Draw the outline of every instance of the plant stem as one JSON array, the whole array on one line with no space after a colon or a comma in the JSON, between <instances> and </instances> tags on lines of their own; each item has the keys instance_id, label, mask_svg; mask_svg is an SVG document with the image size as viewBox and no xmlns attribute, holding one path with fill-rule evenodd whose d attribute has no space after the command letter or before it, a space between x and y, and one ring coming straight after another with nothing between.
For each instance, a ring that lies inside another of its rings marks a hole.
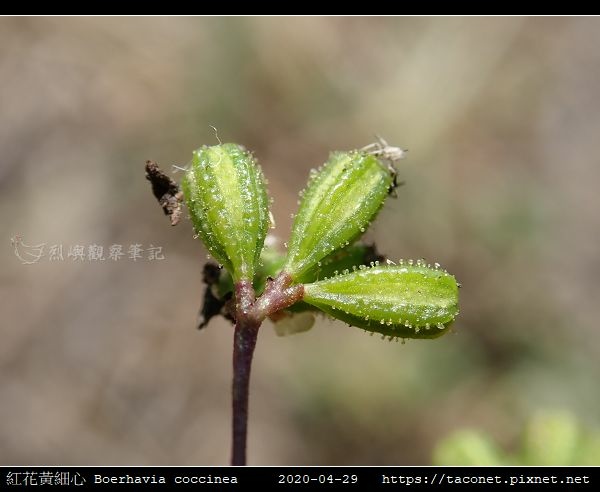
<instances>
[{"instance_id":1,"label":"plant stem","mask_svg":"<svg viewBox=\"0 0 600 492\"><path fill-rule=\"evenodd\" d=\"M248 409L249 387L252 359L260 324L248 323L241 321L236 323L234 333L233 372L232 402L233 410L232 427L233 431L232 440L232 450L231 465L246 465L246 452Z\"/></svg>"},{"instance_id":2,"label":"plant stem","mask_svg":"<svg viewBox=\"0 0 600 492\"><path fill-rule=\"evenodd\" d=\"M255 295L252 283L248 280L241 280L235 284L235 312L236 322L234 330L233 365L232 404L232 448L231 465L246 465L246 452L248 409L249 387L252 359L259 328L262 320L252 319L250 314Z\"/></svg>"},{"instance_id":3,"label":"plant stem","mask_svg":"<svg viewBox=\"0 0 600 492\"><path fill-rule=\"evenodd\" d=\"M246 280L238 281L235 286L236 312L236 322L234 332L233 367L232 402L232 451L231 464L235 466L242 466L246 464L246 459L249 386L252 360L259 329L264 319L268 316L295 303L302 299L304 289L302 285L295 285L290 287L291 279L286 273L282 272L276 279L268 282L263 294L255 302L255 294L251 282Z\"/></svg>"}]
</instances>

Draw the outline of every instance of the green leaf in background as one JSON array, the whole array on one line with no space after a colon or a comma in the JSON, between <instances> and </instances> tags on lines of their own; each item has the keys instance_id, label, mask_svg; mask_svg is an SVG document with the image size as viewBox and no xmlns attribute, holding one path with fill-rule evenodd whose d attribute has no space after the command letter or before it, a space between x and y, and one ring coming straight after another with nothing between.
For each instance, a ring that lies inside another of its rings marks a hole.
<instances>
[{"instance_id":1,"label":"green leaf in background","mask_svg":"<svg viewBox=\"0 0 600 492\"><path fill-rule=\"evenodd\" d=\"M535 414L527 425L524 436L523 462L527 464L539 466L552 465L571 465L577 448L579 444L579 429L575 418L567 412L554 411Z\"/></svg>"},{"instance_id":2,"label":"green leaf in background","mask_svg":"<svg viewBox=\"0 0 600 492\"><path fill-rule=\"evenodd\" d=\"M393 177L389 168L372 155L359 151L333 152L324 166L318 171L313 171L308 185L302 196L300 207L294 222L288 248L288 255L283 269L297 282L308 271L333 252L350 244L364 232L381 207L393 182Z\"/></svg>"},{"instance_id":3,"label":"green leaf in background","mask_svg":"<svg viewBox=\"0 0 600 492\"><path fill-rule=\"evenodd\" d=\"M582 438L581 444L576 451L573 462L574 464L584 466L600 466L600 432L594 432L586 433Z\"/></svg>"},{"instance_id":4,"label":"green leaf in background","mask_svg":"<svg viewBox=\"0 0 600 492\"><path fill-rule=\"evenodd\" d=\"M229 143L209 147L205 146L194 152L192 162L182 181L184 196L196 231L214 258L228 270L236 282L242 279L252 280L259 257L262 250L269 223L268 199L262 173L251 154L237 144Z\"/></svg>"},{"instance_id":5,"label":"green leaf in background","mask_svg":"<svg viewBox=\"0 0 600 492\"><path fill-rule=\"evenodd\" d=\"M460 430L441 440L436 446L433 453L433 464L441 466L447 465L466 466L508 465L555 466L600 466L600 432L584 429L570 412L555 410L537 411L531 418L524 429L521 447L511 454L502 453L491 438L484 433L468 429Z\"/></svg>"},{"instance_id":6,"label":"green leaf in background","mask_svg":"<svg viewBox=\"0 0 600 492\"><path fill-rule=\"evenodd\" d=\"M411 338L434 338L445 332L458 313L458 286L454 277L442 269L428 267L419 260L415 264L410 260L406 264L368 267L362 266L352 273L345 271L340 275L304 286L304 301L320 309L333 317L369 331L380 333L394 337Z\"/></svg>"},{"instance_id":7,"label":"green leaf in background","mask_svg":"<svg viewBox=\"0 0 600 492\"><path fill-rule=\"evenodd\" d=\"M439 466L491 466L507 464L500 449L496 445L489 437L477 431L469 429L465 429L456 432L439 442L433 454L433 464Z\"/></svg>"}]
</instances>

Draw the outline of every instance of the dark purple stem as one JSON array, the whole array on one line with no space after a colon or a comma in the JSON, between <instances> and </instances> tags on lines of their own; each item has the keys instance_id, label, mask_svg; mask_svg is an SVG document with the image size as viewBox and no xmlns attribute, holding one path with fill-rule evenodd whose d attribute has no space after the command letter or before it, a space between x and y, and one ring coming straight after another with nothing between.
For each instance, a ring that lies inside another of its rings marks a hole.
<instances>
[{"instance_id":1,"label":"dark purple stem","mask_svg":"<svg viewBox=\"0 0 600 492\"><path fill-rule=\"evenodd\" d=\"M237 323L235 327L234 337L233 368L234 373L233 378L232 396L233 414L233 419L232 423L233 429L232 453L231 462L232 465L246 465L246 452L248 408L249 384L252 360L254 350L258 333L259 325L250 325L242 323Z\"/></svg>"},{"instance_id":2,"label":"dark purple stem","mask_svg":"<svg viewBox=\"0 0 600 492\"><path fill-rule=\"evenodd\" d=\"M238 281L235 286L236 306L236 323L234 333L233 368L232 403L233 410L232 421L232 451L231 464L237 466L246 465L246 451L248 412L249 387L252 359L256 343L259 328L265 318L270 315L293 304L302 299L304 289L302 285L295 285L290 287L292 280L288 274L283 272L274 280L269 280L263 294L255 301L255 295L251 282L246 280Z\"/></svg>"}]
</instances>

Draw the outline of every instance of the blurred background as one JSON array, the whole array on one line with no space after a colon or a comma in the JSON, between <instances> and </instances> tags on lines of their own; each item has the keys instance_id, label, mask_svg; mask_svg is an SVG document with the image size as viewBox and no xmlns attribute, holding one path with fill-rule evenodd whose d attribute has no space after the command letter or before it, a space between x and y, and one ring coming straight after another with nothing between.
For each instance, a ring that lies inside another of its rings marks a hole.
<instances>
[{"instance_id":1,"label":"blurred background","mask_svg":"<svg viewBox=\"0 0 600 492\"><path fill-rule=\"evenodd\" d=\"M398 198L389 200L366 237L391 258L424 258L441 263L461 281L461 314L452 333L434 341L387 342L341 323L323 320L307 333L278 338L268 322L261 329L252 373L249 464L429 464L437 441L465 426L485 432L507 450L515 448L528 417L540 409L566 410L591 430L600 426L599 238L600 18L1 18L0 23L0 215L4 237L0 269L0 464L225 464L229 461L232 327L220 319L201 331L194 329L203 291L201 271L207 255L187 219L173 229L152 195L143 168L146 159L156 160L166 169L187 163L196 147L217 142L211 124L223 141L234 141L254 150L268 178L278 236L287 239L298 196L311 168L324 163L330 150L363 147L378 134L410 151L400 166ZM111 244L122 245L124 254L117 262L108 257ZM89 259L92 247L102 245L104 261ZM160 247L164 260L150 260L150 247ZM33 264L22 264L10 239L18 234L17 252ZM130 244L143 249L136 261L129 257Z\"/></svg>"}]
</instances>

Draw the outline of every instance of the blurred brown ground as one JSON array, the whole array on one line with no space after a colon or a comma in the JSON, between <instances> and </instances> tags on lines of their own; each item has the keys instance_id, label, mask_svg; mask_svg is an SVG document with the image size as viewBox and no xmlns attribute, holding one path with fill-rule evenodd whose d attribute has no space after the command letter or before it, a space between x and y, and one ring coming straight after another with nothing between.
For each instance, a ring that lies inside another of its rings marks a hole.
<instances>
[{"instance_id":1,"label":"blurred brown ground","mask_svg":"<svg viewBox=\"0 0 600 492\"><path fill-rule=\"evenodd\" d=\"M461 281L461 315L453 334L431 342L387 343L339 323L324 321L306 334L278 339L267 323L261 332L253 370L249 448L249 464L428 464L434 442L456 428L472 425L486 431L510 449L528 415L537 408L567 408L589 425L600 426L600 335L598 331L600 207L600 18L1 18L0 25L0 213L5 247L0 259L0 464L226 464L229 456L231 326L219 320L200 333L193 328L201 296L201 271L206 254L186 221L172 229L152 196L142 173L145 159L184 166L195 147L216 142L209 125L217 126L221 140L241 143L254 150L269 180L278 235L286 240L299 189L311 169L324 161L329 150L355 148L371 142L375 132L410 151L399 175L407 183L383 210L368 236L391 258L424 258L441 263ZM68 245L162 245L164 261L76 262L66 258ZM24 265L15 257L9 238L20 233L26 243L63 244L65 260Z\"/></svg>"}]
</instances>

